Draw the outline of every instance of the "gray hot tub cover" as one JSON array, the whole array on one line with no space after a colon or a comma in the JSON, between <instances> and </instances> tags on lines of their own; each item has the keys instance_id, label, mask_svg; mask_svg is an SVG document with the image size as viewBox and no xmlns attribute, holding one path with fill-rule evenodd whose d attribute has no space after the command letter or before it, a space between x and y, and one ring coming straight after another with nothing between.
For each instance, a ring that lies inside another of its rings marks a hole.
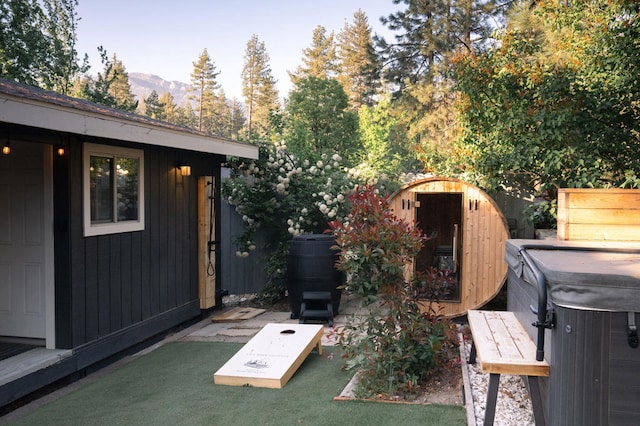
<instances>
[{"instance_id":1,"label":"gray hot tub cover","mask_svg":"<svg viewBox=\"0 0 640 426\"><path fill-rule=\"evenodd\" d=\"M527 248L527 252L546 278L549 301L559 306L576 309L621 312L640 312L640 245L636 248L625 246L629 253L614 253L603 251L591 251L599 247L584 245L579 247L588 247L590 251L582 251L575 245L565 245L554 241L551 245L556 249L544 249L550 246L549 240L507 240L505 259L511 270L519 277L531 285L536 285L535 277L531 269L524 264L520 250L525 246L536 245L540 248Z\"/></svg>"}]
</instances>

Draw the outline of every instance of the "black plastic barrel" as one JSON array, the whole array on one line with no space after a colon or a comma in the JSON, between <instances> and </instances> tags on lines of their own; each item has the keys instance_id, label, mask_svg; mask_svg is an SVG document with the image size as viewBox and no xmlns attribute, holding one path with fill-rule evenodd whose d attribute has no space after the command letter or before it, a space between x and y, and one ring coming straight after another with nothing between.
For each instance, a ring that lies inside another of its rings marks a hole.
<instances>
[{"instance_id":1,"label":"black plastic barrel","mask_svg":"<svg viewBox=\"0 0 640 426\"><path fill-rule=\"evenodd\" d=\"M290 247L288 259L287 280L288 299L290 305L292 318L298 318L300 314L300 308L302 300L302 293L306 291L324 291L331 292L334 316L338 313L341 294L342 273L335 268L335 264L338 259L339 250L331 248L337 244L332 236L321 234L305 234L293 238Z\"/></svg>"}]
</instances>

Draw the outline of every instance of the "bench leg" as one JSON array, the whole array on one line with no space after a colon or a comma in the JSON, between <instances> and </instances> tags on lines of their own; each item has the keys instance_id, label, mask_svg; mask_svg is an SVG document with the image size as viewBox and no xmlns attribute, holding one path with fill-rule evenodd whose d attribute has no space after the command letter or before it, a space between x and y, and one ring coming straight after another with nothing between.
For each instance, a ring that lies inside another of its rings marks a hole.
<instances>
[{"instance_id":1,"label":"bench leg","mask_svg":"<svg viewBox=\"0 0 640 426\"><path fill-rule=\"evenodd\" d=\"M493 425L495 416L495 412L497 399L498 387L500 378L500 374L490 373L486 404L484 423L485 426L489 426Z\"/></svg>"},{"instance_id":2,"label":"bench leg","mask_svg":"<svg viewBox=\"0 0 640 426\"><path fill-rule=\"evenodd\" d=\"M539 383L538 377L534 376L527 376L530 396L531 398L535 423L536 426L545 426L545 421L543 409L542 404L542 400L540 392Z\"/></svg>"},{"instance_id":3,"label":"bench leg","mask_svg":"<svg viewBox=\"0 0 640 426\"><path fill-rule=\"evenodd\" d=\"M468 364L475 364L476 360L476 350L475 343L473 340L472 343L469 357Z\"/></svg>"}]
</instances>

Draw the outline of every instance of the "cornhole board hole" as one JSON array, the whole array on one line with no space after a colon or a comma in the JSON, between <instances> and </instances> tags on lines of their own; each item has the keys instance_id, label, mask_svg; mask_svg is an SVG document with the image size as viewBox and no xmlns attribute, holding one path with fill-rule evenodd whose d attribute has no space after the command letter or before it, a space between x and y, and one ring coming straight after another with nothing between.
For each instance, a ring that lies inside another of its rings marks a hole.
<instances>
[{"instance_id":1,"label":"cornhole board hole","mask_svg":"<svg viewBox=\"0 0 640 426\"><path fill-rule=\"evenodd\" d=\"M323 324L284 324L268 323L228 361L214 374L214 383L223 385L240 386L250 385L255 387L282 388L290 379L313 349L317 346L318 354L322 353L321 341L323 334Z\"/></svg>"}]
</instances>

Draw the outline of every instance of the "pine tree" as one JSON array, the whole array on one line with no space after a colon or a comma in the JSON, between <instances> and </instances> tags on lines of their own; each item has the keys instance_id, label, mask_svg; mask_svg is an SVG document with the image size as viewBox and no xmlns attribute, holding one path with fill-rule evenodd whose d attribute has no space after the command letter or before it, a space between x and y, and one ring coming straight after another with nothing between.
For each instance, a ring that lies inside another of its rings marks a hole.
<instances>
[{"instance_id":1,"label":"pine tree","mask_svg":"<svg viewBox=\"0 0 640 426\"><path fill-rule=\"evenodd\" d=\"M247 115L247 134L251 140L255 134L257 138L264 138L269 132L269 114L271 110L279 108L278 97L277 91L275 87L276 81L273 76L269 63L269 57L264 42L261 42L256 35L252 35L246 46L242 73L243 85L243 95L245 99L245 103Z\"/></svg>"},{"instance_id":2,"label":"pine tree","mask_svg":"<svg viewBox=\"0 0 640 426\"><path fill-rule=\"evenodd\" d=\"M199 118L197 112L193 109L192 104L188 102L183 106L177 106L175 109L175 121L171 121L178 125L194 129L198 129Z\"/></svg>"},{"instance_id":3,"label":"pine tree","mask_svg":"<svg viewBox=\"0 0 640 426\"><path fill-rule=\"evenodd\" d=\"M208 116L210 119L210 112L214 107L216 96L215 90L219 88L216 78L219 74L205 47L197 61L193 63L194 68L191 74L191 85L189 89L190 95L188 99L195 101L195 110L198 120L197 125L197 129L201 131L206 131L210 129L212 123L206 121Z\"/></svg>"},{"instance_id":4,"label":"pine tree","mask_svg":"<svg viewBox=\"0 0 640 426\"><path fill-rule=\"evenodd\" d=\"M230 101L231 123L231 132L230 137L234 139L239 139L240 133L244 127L246 122L243 103L236 98L234 98Z\"/></svg>"},{"instance_id":5,"label":"pine tree","mask_svg":"<svg viewBox=\"0 0 640 426\"><path fill-rule=\"evenodd\" d=\"M415 84L425 80L434 81L446 72L450 56L458 50L481 49L494 27L495 20L499 20L504 10L498 6L496 0L397 0L396 3L404 3L408 8L381 18L381 22L394 31L398 31L393 42L388 42L384 38L374 37L378 47L382 53L387 72L387 78L397 84L399 89L403 89L408 84ZM472 33L477 37L472 39Z\"/></svg>"},{"instance_id":6,"label":"pine tree","mask_svg":"<svg viewBox=\"0 0 640 426\"><path fill-rule=\"evenodd\" d=\"M371 28L366 15L361 9L354 14L353 24L347 23L338 35L338 45L337 54L339 61L340 71L337 78L342 85L349 99L349 103L353 109L357 110L363 105L373 106L374 97L379 87L379 61L373 45Z\"/></svg>"},{"instance_id":7,"label":"pine tree","mask_svg":"<svg viewBox=\"0 0 640 426\"><path fill-rule=\"evenodd\" d=\"M302 59L303 65L298 67L295 72L289 74L293 83L297 85L300 79L308 77L313 77L321 79L325 79L335 77L338 69L337 62L336 46L333 31L327 35L324 27L319 25L313 30L312 43L310 47L303 50L303 57Z\"/></svg>"},{"instance_id":8,"label":"pine tree","mask_svg":"<svg viewBox=\"0 0 640 426\"><path fill-rule=\"evenodd\" d=\"M207 122L210 123L207 129L208 132L219 136L230 137L231 133L231 108L223 90L221 89L214 99L211 110L207 112Z\"/></svg>"},{"instance_id":9,"label":"pine tree","mask_svg":"<svg viewBox=\"0 0 640 426\"><path fill-rule=\"evenodd\" d=\"M108 90L114 100L114 107L122 110L131 112L135 111L138 105L138 102L131 91L131 87L128 78L128 74L121 60L118 60L116 54L114 54L111 61L111 66L106 73L107 80L111 80Z\"/></svg>"},{"instance_id":10,"label":"pine tree","mask_svg":"<svg viewBox=\"0 0 640 426\"><path fill-rule=\"evenodd\" d=\"M163 106L160 114L163 120L175 124L179 124L177 107L173 95L169 92L162 92L159 97L159 104Z\"/></svg>"},{"instance_id":11,"label":"pine tree","mask_svg":"<svg viewBox=\"0 0 640 426\"><path fill-rule=\"evenodd\" d=\"M101 46L97 48L104 68L103 72L98 72L95 79L87 75L82 76L76 84L73 96L89 100L89 101L114 108L116 108L116 101L114 96L108 91L116 76L112 73L113 63L109 60L107 51Z\"/></svg>"},{"instance_id":12,"label":"pine tree","mask_svg":"<svg viewBox=\"0 0 640 426\"><path fill-rule=\"evenodd\" d=\"M166 121L166 117L164 115L164 106L160 100L157 93L154 89L149 96L144 99L144 103L145 107L144 111L145 115L157 120L161 120Z\"/></svg>"},{"instance_id":13,"label":"pine tree","mask_svg":"<svg viewBox=\"0 0 640 426\"><path fill-rule=\"evenodd\" d=\"M383 79L392 84L396 95L393 104L398 120L397 130L407 136L406 140L418 142L411 149L420 151L425 170L438 173L455 153L453 143L455 136L455 83L450 79L453 56L463 51L481 52L488 41L488 36L501 16L502 9L496 6L496 0L397 0L397 4L403 3L407 8L380 20L396 33L391 43L380 37L374 37L384 65Z\"/></svg>"}]
</instances>

